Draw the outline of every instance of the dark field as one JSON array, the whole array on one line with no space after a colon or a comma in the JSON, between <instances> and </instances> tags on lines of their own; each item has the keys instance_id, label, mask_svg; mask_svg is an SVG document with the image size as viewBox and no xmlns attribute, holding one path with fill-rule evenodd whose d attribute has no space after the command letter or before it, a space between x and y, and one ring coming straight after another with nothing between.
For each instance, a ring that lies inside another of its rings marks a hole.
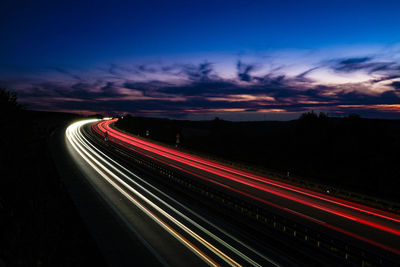
<instances>
[{"instance_id":1,"label":"dark field","mask_svg":"<svg viewBox=\"0 0 400 267\"><path fill-rule=\"evenodd\" d=\"M0 262L1 267L3 262L8 266L104 266L104 260L92 238L89 234L77 210L60 179L51 156L49 141L50 136L55 129L64 125L79 117L73 114L53 113L17 110L3 113L8 115L1 117L0 140Z\"/></svg>"},{"instance_id":2,"label":"dark field","mask_svg":"<svg viewBox=\"0 0 400 267\"><path fill-rule=\"evenodd\" d=\"M234 122L221 120L217 118L212 121L185 121L127 116L117 122L116 126L121 129L142 136L149 130L149 138L171 145L175 144L176 134L180 133L181 149L191 151L217 159L262 172L274 174L284 179L292 180L298 183L309 183L322 185L317 188L329 188L332 194L339 189L368 195L374 198L379 198L398 203L400 198L398 187L400 175L400 167L398 159L398 151L400 151L400 120L386 120L364 119L356 115L351 115L345 118L332 118L322 114L318 115L310 112L303 115L299 120L285 121Z\"/></svg>"}]
</instances>

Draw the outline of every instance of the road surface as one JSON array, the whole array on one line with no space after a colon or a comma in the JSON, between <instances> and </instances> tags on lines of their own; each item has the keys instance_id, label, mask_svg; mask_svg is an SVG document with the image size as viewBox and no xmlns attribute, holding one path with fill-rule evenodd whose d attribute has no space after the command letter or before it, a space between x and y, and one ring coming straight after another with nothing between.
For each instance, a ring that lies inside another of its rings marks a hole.
<instances>
[{"instance_id":1,"label":"road surface","mask_svg":"<svg viewBox=\"0 0 400 267\"><path fill-rule=\"evenodd\" d=\"M136 237L148 251L147 255L152 254L148 264L153 265L156 258L160 265L185 266L199 266L203 265L222 266L271 266L290 265L289 261L283 260L273 253L265 250L260 252L223 228L215 224L189 207L175 199L173 195L167 194L156 187L144 177L139 176L131 170L110 157L105 151L95 145L82 130L84 126L95 122L98 120L84 120L70 125L66 131L66 142L69 152L92 185L112 208L130 230L135 233ZM146 259L139 259L142 264Z\"/></svg>"},{"instance_id":2,"label":"road surface","mask_svg":"<svg viewBox=\"0 0 400 267\"><path fill-rule=\"evenodd\" d=\"M93 125L93 130L103 136L106 131L110 141L118 143L132 150L152 158L160 162L188 172L202 179L231 189L238 193L306 219L323 226L347 235L396 254L400 254L400 216L389 212L379 210L366 206L305 189L236 169L173 149L154 144L121 132L111 127L116 119L99 122Z\"/></svg>"},{"instance_id":3,"label":"road surface","mask_svg":"<svg viewBox=\"0 0 400 267\"><path fill-rule=\"evenodd\" d=\"M55 151L57 164L70 182L78 207L85 207L88 227L92 230L110 265L116 266L143 265L199 266L204 265L221 266L289 266L298 263L304 265L328 263L324 257L331 257L332 262L390 265L396 266L400 253L400 215L394 214L323 194L243 171L173 149L155 144L121 132L113 127L115 120L84 120L72 124L66 129L64 139L56 147L65 147ZM165 187L161 181L172 177L163 166L185 175L180 178L199 182L221 190L205 192L218 197L218 192L228 192L239 204L234 211L217 210L210 198L195 196L191 183L186 183L186 189L178 185L181 191L189 190L184 197L169 182ZM256 214L256 222L245 216L246 212L239 206L248 200L272 213L260 213L266 221L273 222L273 231L264 224L259 224L258 210ZM157 163L147 172L139 166L130 163L138 156ZM292 227L292 221L295 227L307 227L305 236ZM274 231L283 226L283 232L293 234L290 238ZM325 234L334 238L323 241ZM67 159L71 160L69 164L60 164ZM308 245L312 240L316 241L313 246ZM193 198L187 198L193 190ZM83 190L85 184L90 190ZM353 258L356 254L362 258Z\"/></svg>"}]
</instances>

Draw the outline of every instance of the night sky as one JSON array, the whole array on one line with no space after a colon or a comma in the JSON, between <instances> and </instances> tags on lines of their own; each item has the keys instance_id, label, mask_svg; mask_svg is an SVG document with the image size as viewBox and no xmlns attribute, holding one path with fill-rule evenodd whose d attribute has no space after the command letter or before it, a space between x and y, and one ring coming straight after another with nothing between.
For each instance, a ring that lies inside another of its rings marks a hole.
<instances>
[{"instance_id":1,"label":"night sky","mask_svg":"<svg viewBox=\"0 0 400 267\"><path fill-rule=\"evenodd\" d=\"M358 113L363 117L400 119L400 1L254 1L196 1L86 1L14 1L1 1L0 8L0 87L18 92L19 100L32 109L41 110L78 112L84 114L101 113L105 115L130 113L135 115L156 116L185 119L209 119L217 116L231 120L284 120L297 118L304 111L328 112L334 116L344 116L350 113Z\"/></svg>"}]
</instances>

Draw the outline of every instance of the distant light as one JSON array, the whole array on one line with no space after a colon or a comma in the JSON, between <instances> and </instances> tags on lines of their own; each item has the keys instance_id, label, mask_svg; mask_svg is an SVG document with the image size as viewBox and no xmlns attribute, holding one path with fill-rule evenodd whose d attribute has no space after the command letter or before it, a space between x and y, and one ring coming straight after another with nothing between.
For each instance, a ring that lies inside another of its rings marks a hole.
<instances>
[{"instance_id":1,"label":"distant light","mask_svg":"<svg viewBox=\"0 0 400 267\"><path fill-rule=\"evenodd\" d=\"M103 120L111 120L113 118L111 117L104 117Z\"/></svg>"}]
</instances>

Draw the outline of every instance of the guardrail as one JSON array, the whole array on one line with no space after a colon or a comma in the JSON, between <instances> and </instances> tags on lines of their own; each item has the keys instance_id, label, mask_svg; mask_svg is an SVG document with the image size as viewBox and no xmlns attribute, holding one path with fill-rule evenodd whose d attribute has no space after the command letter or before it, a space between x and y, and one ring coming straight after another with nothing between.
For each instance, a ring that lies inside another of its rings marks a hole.
<instances>
[{"instance_id":1,"label":"guardrail","mask_svg":"<svg viewBox=\"0 0 400 267\"><path fill-rule=\"evenodd\" d=\"M221 187L201 181L185 173L167 165L162 164L148 157L127 149L124 145L110 137L108 142L104 142L102 135L92 130L92 134L97 137L97 141L115 151L130 159L128 164L133 164L153 173L158 182L166 186L171 187L191 197L204 202L203 204L237 220L238 215L242 216L239 223L248 227L260 234L273 236L278 241L284 236L286 241L291 240L292 246L298 247L302 250L314 251L316 255L322 255L333 259L339 263L360 266L397 266L400 261L400 257L391 252L365 244L358 240L333 231L311 222L307 222L300 218L296 218L291 214L283 214L283 213L247 197L236 194Z\"/></svg>"},{"instance_id":2,"label":"guardrail","mask_svg":"<svg viewBox=\"0 0 400 267\"><path fill-rule=\"evenodd\" d=\"M395 213L400 213L400 203L398 203L366 194L359 193L336 187L334 188L328 184L324 184L319 181L312 181L301 177L292 172L291 172L289 176L283 172L260 168L260 166L254 166L224 159L216 156L204 154L182 148L180 149L186 153L196 155L207 159L212 160L243 170L252 172L271 177L271 179L275 179L292 184L296 186L300 186L305 188L324 193L328 190L330 191L330 195L356 202L380 209ZM159 145L174 148L174 146L153 140L150 141ZM132 134L130 133L111 124L112 128L117 130L126 134ZM149 141L147 138L138 136L138 138Z\"/></svg>"}]
</instances>

